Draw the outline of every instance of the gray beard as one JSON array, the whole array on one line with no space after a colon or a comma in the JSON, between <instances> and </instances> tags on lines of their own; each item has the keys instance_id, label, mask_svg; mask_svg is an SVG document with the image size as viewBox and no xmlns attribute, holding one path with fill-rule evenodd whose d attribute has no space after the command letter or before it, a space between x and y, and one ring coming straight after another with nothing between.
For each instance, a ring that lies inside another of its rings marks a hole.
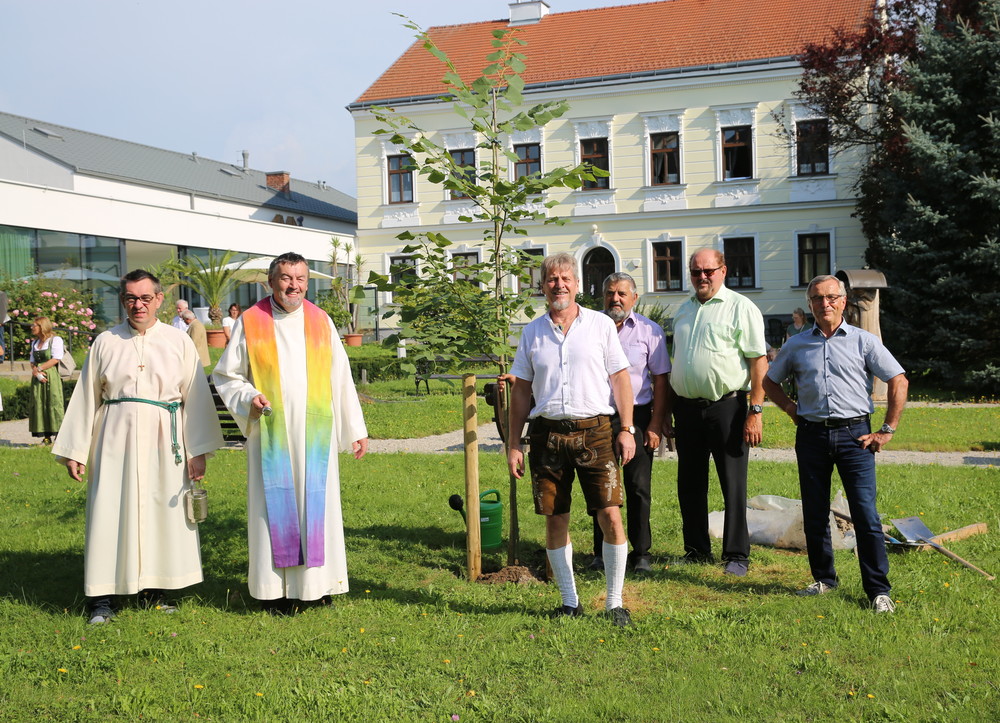
<instances>
[{"instance_id":1,"label":"gray beard","mask_svg":"<svg viewBox=\"0 0 1000 723\"><path fill-rule=\"evenodd\" d=\"M612 307L605 310L605 313L617 323L621 323L629 314L622 307Z\"/></svg>"},{"instance_id":2,"label":"gray beard","mask_svg":"<svg viewBox=\"0 0 1000 723\"><path fill-rule=\"evenodd\" d=\"M562 311L568 309L573 300L567 298L563 300L555 300L550 303L550 309L558 311Z\"/></svg>"}]
</instances>

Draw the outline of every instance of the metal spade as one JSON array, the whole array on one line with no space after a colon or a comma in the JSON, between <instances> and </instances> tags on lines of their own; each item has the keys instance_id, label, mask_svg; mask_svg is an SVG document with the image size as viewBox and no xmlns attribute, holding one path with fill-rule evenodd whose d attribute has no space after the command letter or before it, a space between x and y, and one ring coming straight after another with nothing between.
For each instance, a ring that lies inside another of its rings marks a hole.
<instances>
[{"instance_id":1,"label":"metal spade","mask_svg":"<svg viewBox=\"0 0 1000 723\"><path fill-rule=\"evenodd\" d=\"M933 540L934 534L919 517L912 517L890 520L893 524L905 538L908 543L915 543L926 544L942 554L983 575L990 580L995 580L995 577L962 558Z\"/></svg>"}]
</instances>

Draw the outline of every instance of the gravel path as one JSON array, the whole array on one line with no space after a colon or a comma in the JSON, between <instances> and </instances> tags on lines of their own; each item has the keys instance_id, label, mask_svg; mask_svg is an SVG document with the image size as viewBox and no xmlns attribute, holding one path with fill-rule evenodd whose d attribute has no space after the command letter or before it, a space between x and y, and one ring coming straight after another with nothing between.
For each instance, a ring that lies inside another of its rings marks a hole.
<instances>
[{"instance_id":1,"label":"gravel path","mask_svg":"<svg viewBox=\"0 0 1000 723\"><path fill-rule=\"evenodd\" d=\"M888 450L878 454L879 464L934 464L948 466L1000 467L1000 452L917 452ZM464 450L463 431L458 431L411 440L370 440L370 453L460 453ZM0 422L0 446L15 447L36 446L41 441L30 436L27 420ZM479 426L478 431L480 452L502 452L502 445L493 422ZM764 449L756 448L751 451L751 460L794 462L795 458L793 449ZM660 459L667 460L676 459L676 452L666 452ZM942 407L955 406L942 403Z\"/></svg>"},{"instance_id":2,"label":"gravel path","mask_svg":"<svg viewBox=\"0 0 1000 723\"><path fill-rule=\"evenodd\" d=\"M1000 467L1000 452L958 452L936 453L887 450L879 453L878 460L880 464L934 464L950 466ZM371 440L369 451L377 453L410 452L439 453L444 452L462 452L464 448L462 430L413 440ZM494 424L481 425L478 430L480 452L501 452L502 446ZM756 448L751 450L751 460L795 462L795 455L793 449L766 449ZM676 453L667 451L658 460L676 460Z\"/></svg>"}]
</instances>

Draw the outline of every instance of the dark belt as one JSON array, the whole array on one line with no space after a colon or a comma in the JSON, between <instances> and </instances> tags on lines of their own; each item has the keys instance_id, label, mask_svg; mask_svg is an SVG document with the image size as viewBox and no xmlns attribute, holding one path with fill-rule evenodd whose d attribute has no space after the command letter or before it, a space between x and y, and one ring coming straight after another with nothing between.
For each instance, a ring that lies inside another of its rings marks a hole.
<instances>
[{"instance_id":1,"label":"dark belt","mask_svg":"<svg viewBox=\"0 0 1000 723\"><path fill-rule=\"evenodd\" d=\"M610 423L611 417L607 415L598 415L593 417L578 419L557 420L540 417L532 420L537 428L551 430L566 433L586 429L594 428L606 423Z\"/></svg>"},{"instance_id":2,"label":"dark belt","mask_svg":"<svg viewBox=\"0 0 1000 723\"><path fill-rule=\"evenodd\" d=\"M724 395L717 400L711 400L700 398L688 398L680 396L677 397L678 401L695 407L704 408L726 400L733 399L739 392L735 390Z\"/></svg>"},{"instance_id":3,"label":"dark belt","mask_svg":"<svg viewBox=\"0 0 1000 723\"><path fill-rule=\"evenodd\" d=\"M649 410L651 413L652 402L647 402L649 403L638 405L633 405L633 415L640 411ZM619 413L616 411L611 418L613 420L619 420Z\"/></svg>"},{"instance_id":4,"label":"dark belt","mask_svg":"<svg viewBox=\"0 0 1000 723\"><path fill-rule=\"evenodd\" d=\"M865 414L850 418L830 418L818 421L803 420L805 424L825 427L830 428L840 428L849 426L860 423L865 423L869 421L869 415Z\"/></svg>"}]
</instances>

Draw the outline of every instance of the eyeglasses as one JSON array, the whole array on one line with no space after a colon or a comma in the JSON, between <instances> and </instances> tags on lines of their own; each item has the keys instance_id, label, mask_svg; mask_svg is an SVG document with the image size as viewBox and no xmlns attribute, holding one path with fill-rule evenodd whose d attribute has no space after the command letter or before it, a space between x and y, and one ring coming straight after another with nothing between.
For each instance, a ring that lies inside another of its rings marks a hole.
<instances>
[{"instance_id":1,"label":"eyeglasses","mask_svg":"<svg viewBox=\"0 0 1000 723\"><path fill-rule=\"evenodd\" d=\"M125 305L131 307L135 306L139 302L146 306L150 305L151 303L156 297L155 295L145 295L141 296L127 295L122 296Z\"/></svg>"},{"instance_id":2,"label":"eyeglasses","mask_svg":"<svg viewBox=\"0 0 1000 723\"><path fill-rule=\"evenodd\" d=\"M696 278L702 275L706 277L711 277L718 271L722 268L722 266L710 269L690 269L691 276Z\"/></svg>"},{"instance_id":3,"label":"eyeglasses","mask_svg":"<svg viewBox=\"0 0 1000 723\"><path fill-rule=\"evenodd\" d=\"M808 297L810 303L819 304L825 301L831 304L836 303L838 299L843 298L844 294L829 294L827 295L816 295Z\"/></svg>"}]
</instances>

